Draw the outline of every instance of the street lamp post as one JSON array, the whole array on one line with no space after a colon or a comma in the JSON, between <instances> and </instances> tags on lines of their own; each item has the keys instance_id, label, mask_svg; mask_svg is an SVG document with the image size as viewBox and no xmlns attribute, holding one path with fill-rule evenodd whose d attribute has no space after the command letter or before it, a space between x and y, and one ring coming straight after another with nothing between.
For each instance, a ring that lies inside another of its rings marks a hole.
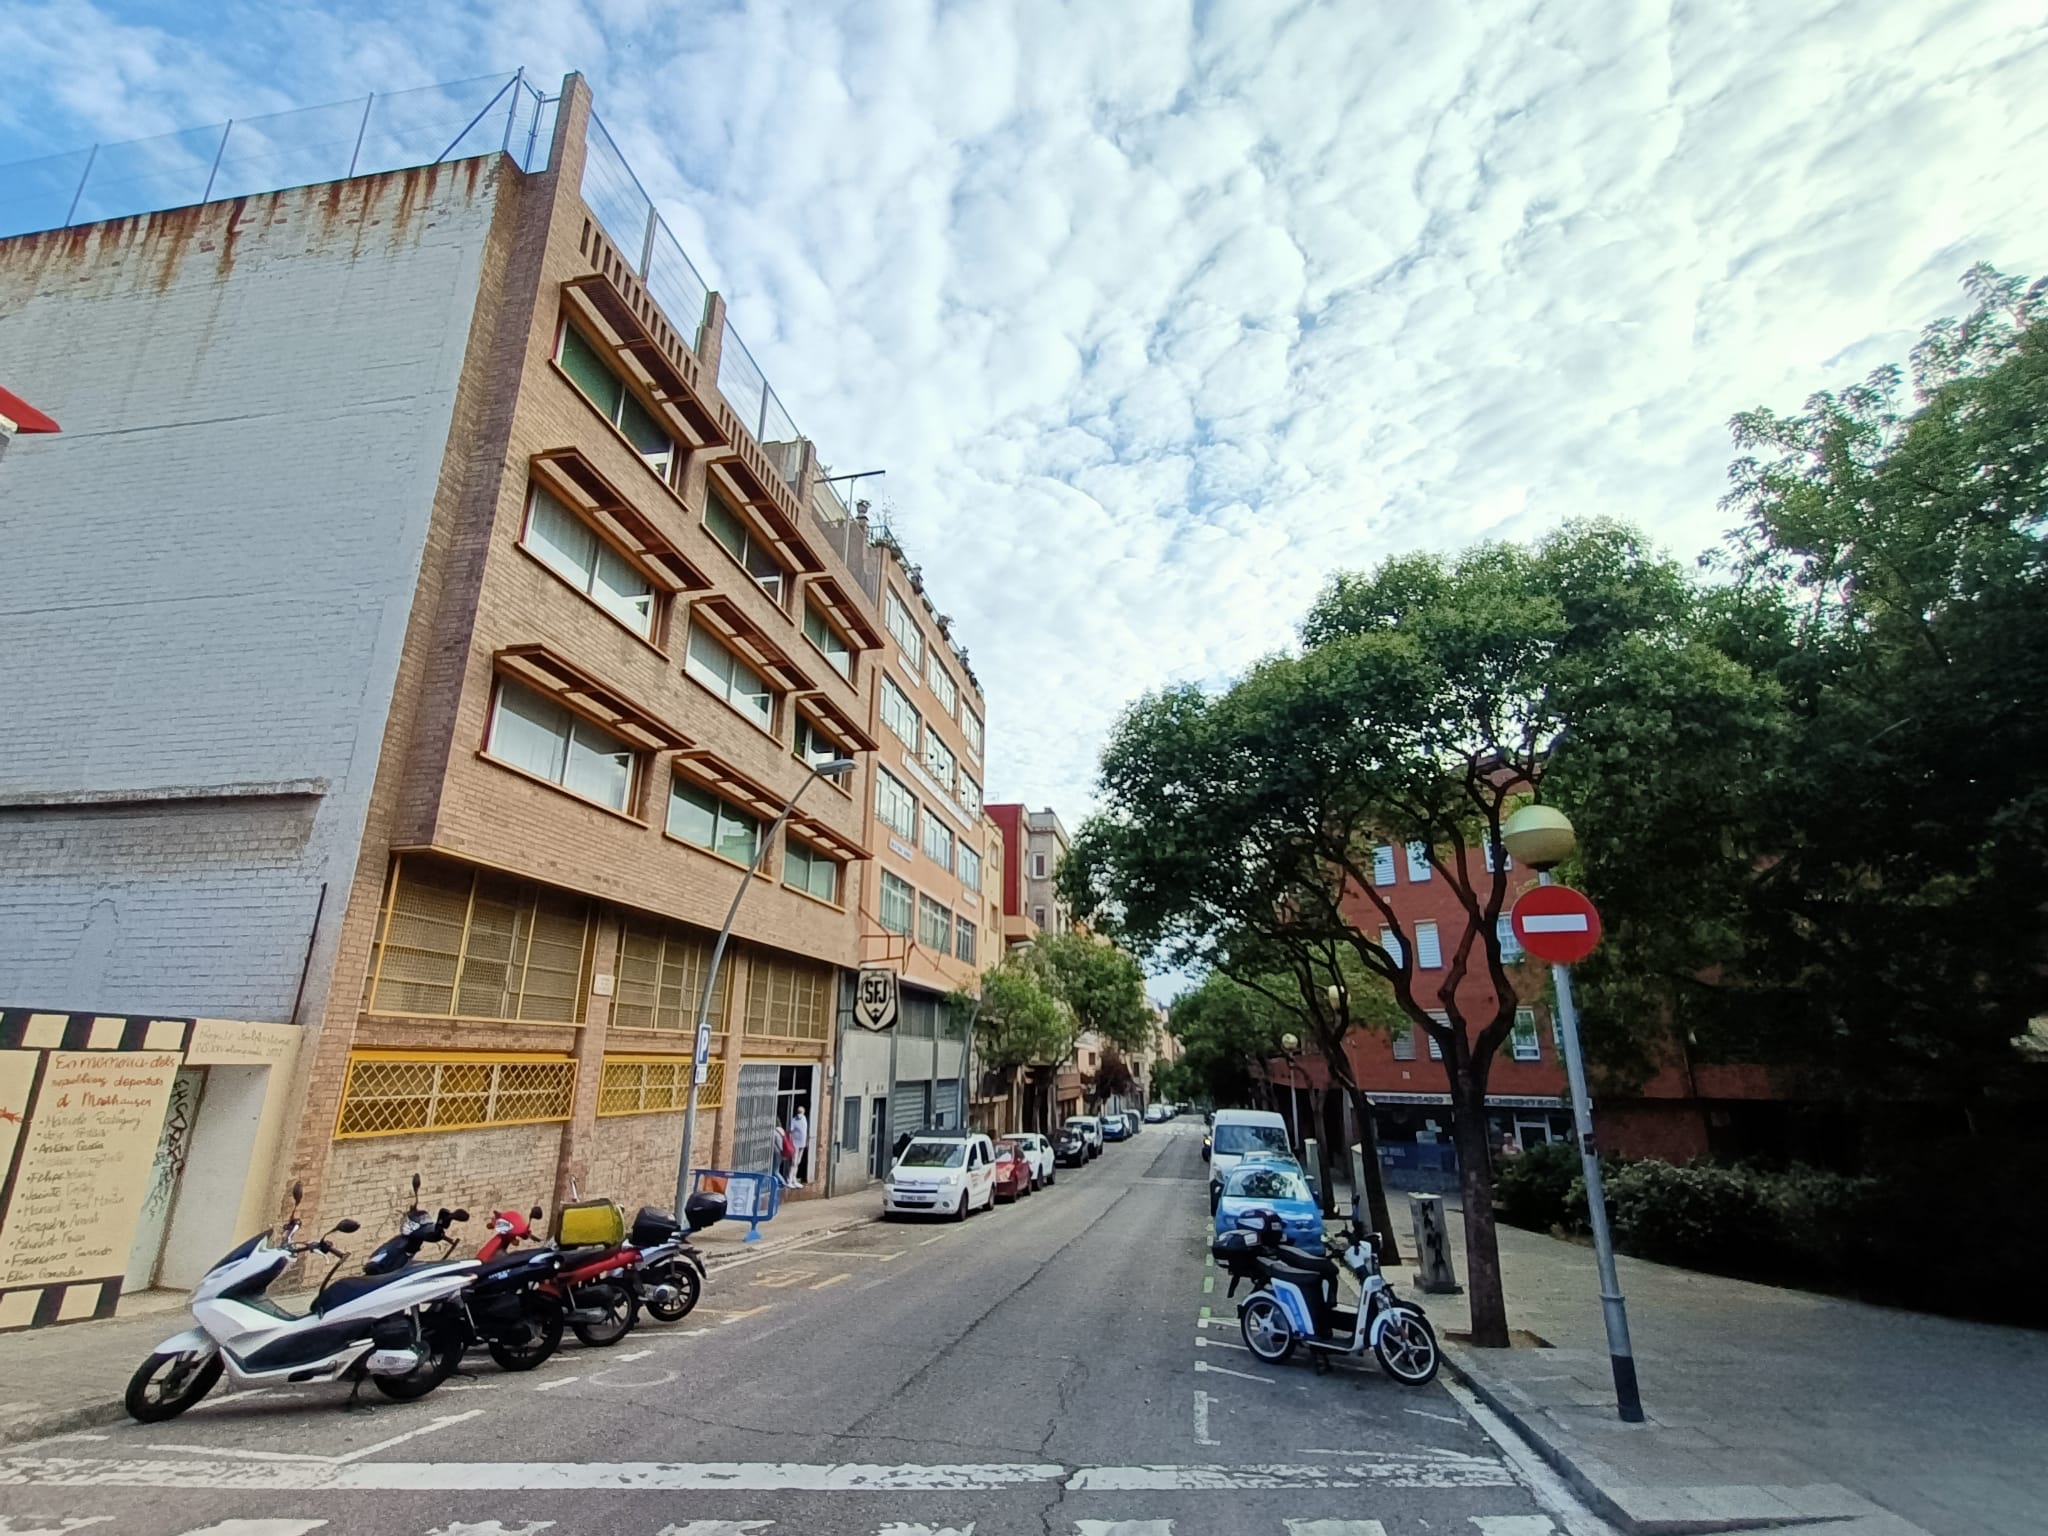
<instances>
[{"instance_id":1,"label":"street lamp post","mask_svg":"<svg viewBox=\"0 0 2048 1536\"><path fill-rule=\"evenodd\" d=\"M814 780L822 776L838 778L852 771L857 764L850 758L836 758L815 765L764 833L755 856L744 873L714 945L701 996L694 1043L693 1063L679 1158L674 1211L678 1221L682 1218L689 1191L699 1086L707 1079L710 1036L709 1010L723 957L742 901L772 847L775 835L794 812L797 801Z\"/></svg>"},{"instance_id":2,"label":"street lamp post","mask_svg":"<svg viewBox=\"0 0 2048 1536\"><path fill-rule=\"evenodd\" d=\"M1644 1416L1632 1352L1625 1302L1620 1290L1594 1130L1575 1005L1568 966L1554 963L1551 969L1557 997L1558 1028L1565 1059L1580 1150L1619 1416L1624 1422L1643 1422ZM1537 870L1541 885L1552 884L1551 870L1573 851L1575 834L1568 817L1554 808L1530 803L1518 811L1502 826L1501 839L1508 856Z\"/></svg>"},{"instance_id":3,"label":"street lamp post","mask_svg":"<svg viewBox=\"0 0 2048 1536\"><path fill-rule=\"evenodd\" d=\"M1290 1031L1281 1036L1280 1045L1290 1064L1290 1095L1291 1115L1297 1151L1302 1151L1304 1142L1299 1114L1299 1086L1297 1074L1297 1056L1300 1044L1299 1037Z\"/></svg>"}]
</instances>

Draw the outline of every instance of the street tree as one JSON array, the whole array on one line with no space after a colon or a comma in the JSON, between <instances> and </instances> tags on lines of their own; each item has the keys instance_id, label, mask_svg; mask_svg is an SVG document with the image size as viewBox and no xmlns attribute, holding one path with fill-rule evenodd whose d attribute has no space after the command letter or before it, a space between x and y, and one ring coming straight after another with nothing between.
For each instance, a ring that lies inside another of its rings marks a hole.
<instances>
[{"instance_id":1,"label":"street tree","mask_svg":"<svg viewBox=\"0 0 2048 1536\"><path fill-rule=\"evenodd\" d=\"M1663 748L1652 723L1592 706L1649 657L1679 656L1664 684L1688 697L1751 684L1698 636L1698 596L1682 569L1649 551L1630 530L1603 524L1572 527L1531 548L1485 544L1453 558L1412 554L1331 582L1305 619L1299 652L1267 659L1217 696L1186 686L1142 699L1123 716L1104 750L1099 777L1104 809L1083 826L1062 875L1069 901L1140 952L1193 968L1255 967L1254 955L1339 955L1384 986L1401 1016L1440 1051L1459 1154L1475 1341L1506 1345L1485 1106L1489 1072L1522 1000L1541 986L1533 967L1507 965L1497 933L1509 894L1499 828L1518 800L1541 793L1552 747L1566 730L1651 732L1625 743L1600 742L1609 757L1626 749L1649 761ZM1371 878L1374 847L1414 843L1463 920L1443 936L1443 967L1421 969L1414 937Z\"/></svg>"},{"instance_id":2,"label":"street tree","mask_svg":"<svg viewBox=\"0 0 2048 1536\"><path fill-rule=\"evenodd\" d=\"M1072 932L1039 937L1031 947L1033 964L1039 966L1053 992L1071 1009L1077 1029L1133 1055L1151 1045L1156 1020L1146 996L1143 970L1130 953L1099 935Z\"/></svg>"},{"instance_id":3,"label":"street tree","mask_svg":"<svg viewBox=\"0 0 2048 1536\"><path fill-rule=\"evenodd\" d=\"M1013 954L983 972L975 1022L975 1053L984 1068L1016 1085L1020 1074L1039 1066L1062 1063L1072 1055L1077 1035L1073 1014L1051 985L1043 966L1035 963L1028 950ZM1051 1122L1050 1084L1041 1087L1030 1110L1031 1122L1044 1127Z\"/></svg>"},{"instance_id":4,"label":"street tree","mask_svg":"<svg viewBox=\"0 0 2048 1536\"><path fill-rule=\"evenodd\" d=\"M1180 1064L1185 1070L1185 1097L1217 1105L1271 1107L1270 1090L1264 1076L1265 1064L1277 1053L1284 1026L1270 1000L1235 983L1220 972L1210 972L1196 985L1180 993L1169 1006L1169 1026L1182 1048Z\"/></svg>"}]
</instances>

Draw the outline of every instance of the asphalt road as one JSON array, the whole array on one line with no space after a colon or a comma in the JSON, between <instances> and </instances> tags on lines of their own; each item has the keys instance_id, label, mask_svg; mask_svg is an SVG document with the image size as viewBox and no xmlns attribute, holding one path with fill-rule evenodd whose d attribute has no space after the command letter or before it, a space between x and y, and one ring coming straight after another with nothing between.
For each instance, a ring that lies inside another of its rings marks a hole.
<instances>
[{"instance_id":1,"label":"asphalt road","mask_svg":"<svg viewBox=\"0 0 2048 1536\"><path fill-rule=\"evenodd\" d=\"M1028 1199L960 1224L878 1224L715 1273L702 1306L679 1326L644 1325L609 1351L568 1346L538 1372L503 1375L483 1357L425 1401L344 1414L345 1389L329 1386L224 1396L169 1424L62 1437L0 1456L0 1533L117 1532L124 1536L368 1536L613 1536L1204 1536L1541 1536L1604 1530L1493 1440L1450 1388L1403 1389L1368 1363L1317 1377L1301 1359L1271 1369L1243 1350L1221 1278L1212 1284L1198 1121L1155 1127Z\"/></svg>"}]
</instances>

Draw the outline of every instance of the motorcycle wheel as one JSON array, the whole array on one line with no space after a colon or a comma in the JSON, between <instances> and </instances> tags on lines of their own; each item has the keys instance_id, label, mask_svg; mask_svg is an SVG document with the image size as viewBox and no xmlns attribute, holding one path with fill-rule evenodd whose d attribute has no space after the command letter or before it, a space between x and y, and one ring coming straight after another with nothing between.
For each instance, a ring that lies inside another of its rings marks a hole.
<instances>
[{"instance_id":1,"label":"motorcycle wheel","mask_svg":"<svg viewBox=\"0 0 2048 1536\"><path fill-rule=\"evenodd\" d=\"M577 1336L586 1346L608 1347L616 1344L628 1334L637 1322L639 1309L638 1299L629 1287L611 1281L577 1287L575 1303L579 1308L602 1307L606 1313L605 1320L596 1323L574 1322L570 1325Z\"/></svg>"},{"instance_id":2,"label":"motorcycle wheel","mask_svg":"<svg viewBox=\"0 0 2048 1536\"><path fill-rule=\"evenodd\" d=\"M564 1319L560 1309L535 1303L528 1308L517 1336L504 1336L487 1340L487 1350L494 1362L504 1371L517 1372L535 1369L551 1356L560 1345L564 1330Z\"/></svg>"},{"instance_id":3,"label":"motorcycle wheel","mask_svg":"<svg viewBox=\"0 0 2048 1536\"><path fill-rule=\"evenodd\" d=\"M1384 1372L1405 1385L1422 1386L1434 1379L1440 1367L1440 1354L1432 1327L1423 1314L1409 1307L1397 1306L1393 1310L1374 1347L1374 1352Z\"/></svg>"},{"instance_id":4,"label":"motorcycle wheel","mask_svg":"<svg viewBox=\"0 0 2048 1536\"><path fill-rule=\"evenodd\" d=\"M427 1396L455 1372L466 1352L461 1330L429 1320L423 1323L418 1347L422 1353L421 1363L403 1376L371 1375L372 1384L386 1396L399 1401L412 1401Z\"/></svg>"},{"instance_id":5,"label":"motorcycle wheel","mask_svg":"<svg viewBox=\"0 0 2048 1536\"><path fill-rule=\"evenodd\" d=\"M223 1373L223 1362L217 1351L199 1362L190 1354L151 1353L130 1379L123 1402L129 1415L140 1423L159 1423L178 1416L204 1398Z\"/></svg>"},{"instance_id":6,"label":"motorcycle wheel","mask_svg":"<svg viewBox=\"0 0 2048 1536\"><path fill-rule=\"evenodd\" d=\"M671 1303L647 1302L647 1311L659 1321L666 1322L679 1321L693 1309L701 1297L701 1281L694 1267L686 1263L677 1263L663 1281L676 1287L678 1299Z\"/></svg>"},{"instance_id":7,"label":"motorcycle wheel","mask_svg":"<svg viewBox=\"0 0 2048 1536\"><path fill-rule=\"evenodd\" d=\"M1269 1364L1285 1363L1296 1347L1296 1336L1277 1300L1272 1295L1259 1295L1248 1299L1240 1312L1241 1332L1247 1347L1255 1356Z\"/></svg>"}]
</instances>

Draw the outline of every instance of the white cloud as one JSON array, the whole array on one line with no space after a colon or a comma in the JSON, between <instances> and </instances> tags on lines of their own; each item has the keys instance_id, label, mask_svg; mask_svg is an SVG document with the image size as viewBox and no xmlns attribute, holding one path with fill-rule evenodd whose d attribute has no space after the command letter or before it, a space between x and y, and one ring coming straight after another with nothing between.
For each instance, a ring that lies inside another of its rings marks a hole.
<instances>
[{"instance_id":1,"label":"white cloud","mask_svg":"<svg viewBox=\"0 0 2048 1536\"><path fill-rule=\"evenodd\" d=\"M1728 415L1756 403L1784 404L1901 354L1921 322L1955 307L1954 280L1972 260L2046 270L2037 168L2048 161L2048 33L2032 3L1902 0L1853 8L1588 0L1536 5L1173 3L780 4L714 9L641 0L439 6L159 8L145 27L87 0L46 0L0 11L0 123L27 155L525 64L542 77L583 69L602 114L799 423L839 469L887 467L885 500L988 687L991 795L1084 812L1101 735L1130 696L1172 680L1218 681L1280 644L1328 572L1407 549L1534 534L1580 513L1632 517L1687 554L1718 536Z\"/></svg>"}]
</instances>

